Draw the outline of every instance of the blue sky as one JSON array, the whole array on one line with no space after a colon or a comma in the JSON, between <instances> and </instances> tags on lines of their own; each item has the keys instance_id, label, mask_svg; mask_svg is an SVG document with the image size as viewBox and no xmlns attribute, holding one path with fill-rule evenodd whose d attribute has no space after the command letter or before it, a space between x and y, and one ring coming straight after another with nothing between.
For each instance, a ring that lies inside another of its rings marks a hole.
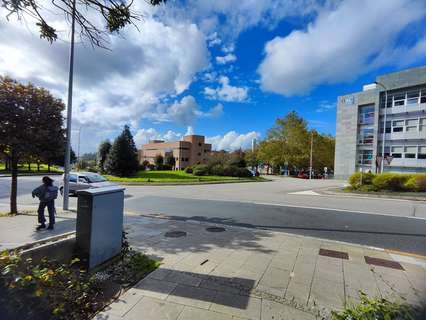
<instances>
[{"instance_id":1,"label":"blue sky","mask_svg":"<svg viewBox=\"0 0 426 320\"><path fill-rule=\"evenodd\" d=\"M216 149L232 149L249 146L252 138L263 139L277 117L281 117L291 110L295 110L308 121L310 127L334 135L337 96L361 90L363 84L374 82L376 75L426 64L426 2L422 0L297 0L241 0L237 2L226 0L171 0L164 6L153 8L141 0L135 2L135 8L145 14L139 32L130 26L119 36L110 36L110 51L92 48L80 38L76 51L76 68L73 119L73 146L76 150L76 135L81 127L81 152L94 151L101 140L116 136L124 124L130 124L138 146L152 138L170 140L179 139L186 133L205 134ZM56 15L49 17L60 33L59 41L51 45L38 37L37 30L31 20L5 22L5 12L0 10L0 74L6 74L25 82L30 81L47 88L66 101L67 68L69 25Z\"/></svg>"}]
</instances>

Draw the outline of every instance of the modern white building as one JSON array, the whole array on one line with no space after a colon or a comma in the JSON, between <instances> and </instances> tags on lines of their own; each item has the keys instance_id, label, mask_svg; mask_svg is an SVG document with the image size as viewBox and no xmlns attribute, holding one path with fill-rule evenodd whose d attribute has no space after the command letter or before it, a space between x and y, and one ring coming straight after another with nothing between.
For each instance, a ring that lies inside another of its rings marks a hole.
<instances>
[{"instance_id":1,"label":"modern white building","mask_svg":"<svg viewBox=\"0 0 426 320\"><path fill-rule=\"evenodd\" d=\"M363 91L338 97L337 106L335 164L335 177L340 178L346 178L356 171L386 172L426 172L426 66L423 66L377 77L375 83L363 86Z\"/></svg>"}]
</instances>

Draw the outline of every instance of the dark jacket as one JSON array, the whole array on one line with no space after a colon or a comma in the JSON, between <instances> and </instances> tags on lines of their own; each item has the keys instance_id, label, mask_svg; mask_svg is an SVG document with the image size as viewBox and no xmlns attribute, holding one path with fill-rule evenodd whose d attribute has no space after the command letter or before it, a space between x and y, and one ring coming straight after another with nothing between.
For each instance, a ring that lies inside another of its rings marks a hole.
<instances>
[{"instance_id":1,"label":"dark jacket","mask_svg":"<svg viewBox=\"0 0 426 320\"><path fill-rule=\"evenodd\" d=\"M32 196L35 197L35 196L39 198L40 202L47 202L56 199L58 195L58 188L55 186L47 186L43 184L38 187L32 191Z\"/></svg>"}]
</instances>

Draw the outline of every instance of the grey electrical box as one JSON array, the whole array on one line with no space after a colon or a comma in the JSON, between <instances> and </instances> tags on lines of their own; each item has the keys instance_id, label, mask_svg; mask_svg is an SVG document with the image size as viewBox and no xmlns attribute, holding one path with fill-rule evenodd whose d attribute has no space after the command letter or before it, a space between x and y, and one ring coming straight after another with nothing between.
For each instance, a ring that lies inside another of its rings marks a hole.
<instances>
[{"instance_id":1,"label":"grey electrical box","mask_svg":"<svg viewBox=\"0 0 426 320\"><path fill-rule=\"evenodd\" d=\"M76 240L77 250L82 257L87 261L87 267L91 269L96 266L119 254L121 250L123 225L124 195L124 188L113 186L111 187L105 187L89 189L77 191L78 199L77 219L76 228Z\"/></svg>"}]
</instances>

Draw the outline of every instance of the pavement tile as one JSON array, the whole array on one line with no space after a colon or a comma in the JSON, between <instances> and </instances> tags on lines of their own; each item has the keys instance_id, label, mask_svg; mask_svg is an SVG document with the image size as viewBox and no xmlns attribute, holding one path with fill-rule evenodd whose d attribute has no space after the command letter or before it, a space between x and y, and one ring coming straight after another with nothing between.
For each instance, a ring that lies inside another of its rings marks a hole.
<instances>
[{"instance_id":1,"label":"pavement tile","mask_svg":"<svg viewBox=\"0 0 426 320\"><path fill-rule=\"evenodd\" d=\"M189 306L201 308L208 309L215 298L217 293L216 291L204 288L193 287L189 286L182 285L178 285L170 294L167 298L167 302L168 301Z\"/></svg>"},{"instance_id":2,"label":"pavement tile","mask_svg":"<svg viewBox=\"0 0 426 320\"><path fill-rule=\"evenodd\" d=\"M179 320L232 320L233 318L232 316L220 313L202 309L190 307L186 306L183 311L180 315L178 319Z\"/></svg>"},{"instance_id":3,"label":"pavement tile","mask_svg":"<svg viewBox=\"0 0 426 320\"><path fill-rule=\"evenodd\" d=\"M204 280L200 283L200 287L212 290L214 290L222 292L227 292L233 294L238 294L240 293L240 289L236 287L235 282L234 284L231 280L225 281Z\"/></svg>"},{"instance_id":4,"label":"pavement tile","mask_svg":"<svg viewBox=\"0 0 426 320\"><path fill-rule=\"evenodd\" d=\"M145 278L134 287L141 295L159 299L164 300L166 299L168 295L172 292L177 285L177 283L170 282L166 281L162 281L154 279L149 278Z\"/></svg>"},{"instance_id":5,"label":"pavement tile","mask_svg":"<svg viewBox=\"0 0 426 320\"><path fill-rule=\"evenodd\" d=\"M150 278L158 280L164 280L166 276L170 274L173 271L169 269L167 269L160 267L148 275L148 278Z\"/></svg>"},{"instance_id":6,"label":"pavement tile","mask_svg":"<svg viewBox=\"0 0 426 320\"><path fill-rule=\"evenodd\" d=\"M171 270L171 272L163 279L170 282L172 282L182 284L189 286L193 286L198 287L201 282L201 281L200 277L196 277L196 274L189 272L175 270Z\"/></svg>"},{"instance_id":7,"label":"pavement tile","mask_svg":"<svg viewBox=\"0 0 426 320\"><path fill-rule=\"evenodd\" d=\"M313 279L315 266L302 264L297 267L295 265L294 271L289 275L292 277L292 281L305 284L310 285Z\"/></svg>"},{"instance_id":8,"label":"pavement tile","mask_svg":"<svg viewBox=\"0 0 426 320\"><path fill-rule=\"evenodd\" d=\"M261 307L261 299L255 297L230 294L230 293L219 292L213 304L211 305L210 310L238 317L257 320L260 319Z\"/></svg>"},{"instance_id":9,"label":"pavement tile","mask_svg":"<svg viewBox=\"0 0 426 320\"><path fill-rule=\"evenodd\" d=\"M139 290L131 288L103 310L111 315L119 317L123 316L141 300L143 296Z\"/></svg>"},{"instance_id":10,"label":"pavement tile","mask_svg":"<svg viewBox=\"0 0 426 320\"><path fill-rule=\"evenodd\" d=\"M310 291L310 284L294 282L296 281L292 280L291 280L287 288L285 295L285 299L289 300L290 301L294 301L299 304L302 305L307 305L309 295Z\"/></svg>"},{"instance_id":11,"label":"pavement tile","mask_svg":"<svg viewBox=\"0 0 426 320\"><path fill-rule=\"evenodd\" d=\"M266 292L282 297L284 297L286 289L290 280L290 271L276 268L270 266L266 271L261 279L258 284L257 289Z\"/></svg>"},{"instance_id":12,"label":"pavement tile","mask_svg":"<svg viewBox=\"0 0 426 320\"><path fill-rule=\"evenodd\" d=\"M314 278L309 298L308 305L312 306L333 307L331 308L341 309L345 304L345 297L343 285L342 283L329 281L322 279L318 278Z\"/></svg>"},{"instance_id":13,"label":"pavement tile","mask_svg":"<svg viewBox=\"0 0 426 320\"><path fill-rule=\"evenodd\" d=\"M264 320L313 320L317 318L311 314L287 305L282 304L264 299L262 301L262 306L261 319Z\"/></svg>"},{"instance_id":14,"label":"pavement tile","mask_svg":"<svg viewBox=\"0 0 426 320\"><path fill-rule=\"evenodd\" d=\"M183 305L176 304L169 302L148 297L144 297L133 309L124 316L124 320L176 320L184 309Z\"/></svg>"},{"instance_id":15,"label":"pavement tile","mask_svg":"<svg viewBox=\"0 0 426 320\"><path fill-rule=\"evenodd\" d=\"M122 320L123 318L119 316L114 315L106 311L105 312L101 312L96 315L93 319L94 320Z\"/></svg>"}]
</instances>

